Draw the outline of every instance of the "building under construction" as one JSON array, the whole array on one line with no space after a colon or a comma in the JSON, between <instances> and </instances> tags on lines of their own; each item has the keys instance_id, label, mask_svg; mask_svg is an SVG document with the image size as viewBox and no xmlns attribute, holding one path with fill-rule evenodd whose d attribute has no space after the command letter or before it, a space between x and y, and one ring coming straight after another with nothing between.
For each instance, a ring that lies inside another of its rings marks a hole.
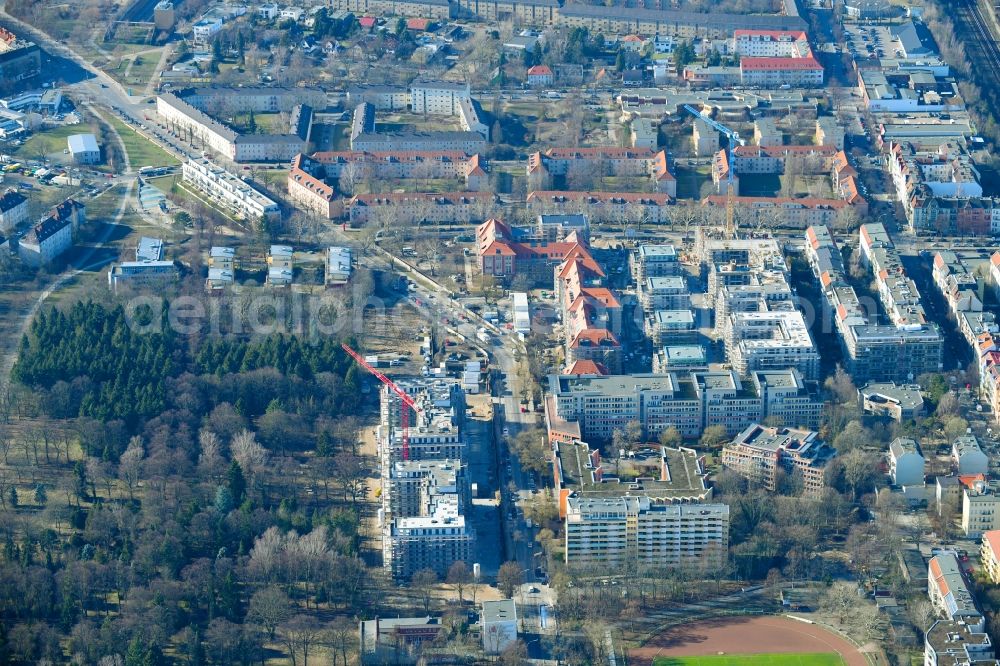
<instances>
[{"instance_id":1,"label":"building under construction","mask_svg":"<svg viewBox=\"0 0 1000 666\"><path fill-rule=\"evenodd\" d=\"M381 419L377 432L380 466L382 507L379 512L385 570L396 580L407 580L420 569L431 569L442 579L455 561L472 562L475 533L467 521L465 513L471 505L468 471L464 463L466 445L463 436L465 405L464 393L456 380L433 378L402 381L392 386L384 384L381 391L380 409ZM407 405L396 389L405 393L414 406Z\"/></svg>"}]
</instances>

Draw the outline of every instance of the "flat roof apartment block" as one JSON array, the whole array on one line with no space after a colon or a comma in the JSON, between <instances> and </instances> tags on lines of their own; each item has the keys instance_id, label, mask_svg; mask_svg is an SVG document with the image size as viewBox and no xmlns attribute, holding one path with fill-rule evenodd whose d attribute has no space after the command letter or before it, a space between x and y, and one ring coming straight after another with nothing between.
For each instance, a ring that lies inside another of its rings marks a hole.
<instances>
[{"instance_id":1,"label":"flat roof apartment block","mask_svg":"<svg viewBox=\"0 0 1000 666\"><path fill-rule=\"evenodd\" d=\"M750 426L738 435L723 449L722 458L723 465L767 490L775 491L780 470L801 476L804 491L808 494L818 495L825 486L826 465L836 455L836 451L821 441L815 431L787 428L768 427L756 424Z\"/></svg>"}]
</instances>

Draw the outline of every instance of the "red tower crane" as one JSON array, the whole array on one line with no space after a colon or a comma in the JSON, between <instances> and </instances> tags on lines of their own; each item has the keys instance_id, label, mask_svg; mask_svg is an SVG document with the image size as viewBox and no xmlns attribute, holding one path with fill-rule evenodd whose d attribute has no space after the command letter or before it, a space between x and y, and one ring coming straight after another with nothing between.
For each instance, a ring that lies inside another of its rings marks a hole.
<instances>
[{"instance_id":1,"label":"red tower crane","mask_svg":"<svg viewBox=\"0 0 1000 666\"><path fill-rule=\"evenodd\" d=\"M370 364L359 354L345 343L341 346L356 362L387 386L398 396L403 404L401 409L402 455L403 460L409 460L409 435L408 431L409 425L409 407L418 413L422 411L412 398L401 389L390 379Z\"/></svg>"}]
</instances>

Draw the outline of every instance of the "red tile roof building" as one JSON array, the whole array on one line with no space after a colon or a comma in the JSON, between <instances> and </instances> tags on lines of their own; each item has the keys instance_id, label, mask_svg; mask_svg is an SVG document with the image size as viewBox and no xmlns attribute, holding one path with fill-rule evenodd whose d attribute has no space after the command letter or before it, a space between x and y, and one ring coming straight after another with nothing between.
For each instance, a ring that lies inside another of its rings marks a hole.
<instances>
[{"instance_id":1,"label":"red tile roof building","mask_svg":"<svg viewBox=\"0 0 1000 666\"><path fill-rule=\"evenodd\" d=\"M676 180L669 170L670 165L665 151L655 151L649 148L591 147L573 148L551 148L544 152L531 153L528 157L526 169L531 187L539 190L552 187L552 177L565 176L567 188L573 189L574 182L598 183L603 176L626 177L650 177L658 191L676 198Z\"/></svg>"},{"instance_id":2,"label":"red tile roof building","mask_svg":"<svg viewBox=\"0 0 1000 666\"><path fill-rule=\"evenodd\" d=\"M527 210L533 214L558 213L562 214L585 213L592 222L627 221L637 224L647 223L658 224L668 222L671 218L675 201L671 195L664 193L642 193L575 191L532 191L527 196Z\"/></svg>"}]
</instances>

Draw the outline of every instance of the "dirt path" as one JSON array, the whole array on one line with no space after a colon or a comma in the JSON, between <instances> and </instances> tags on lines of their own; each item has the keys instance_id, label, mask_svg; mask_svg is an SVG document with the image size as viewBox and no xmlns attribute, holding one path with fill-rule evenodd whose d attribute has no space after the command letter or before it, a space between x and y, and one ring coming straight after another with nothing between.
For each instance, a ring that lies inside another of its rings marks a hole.
<instances>
[{"instance_id":1,"label":"dirt path","mask_svg":"<svg viewBox=\"0 0 1000 666\"><path fill-rule=\"evenodd\" d=\"M677 626L667 630L642 647L630 651L630 663L645 666L652 664L655 658L671 656L693 656L725 654L786 653L839 653L847 666L868 666L868 661L849 641L816 625L778 616L726 617Z\"/></svg>"}]
</instances>

